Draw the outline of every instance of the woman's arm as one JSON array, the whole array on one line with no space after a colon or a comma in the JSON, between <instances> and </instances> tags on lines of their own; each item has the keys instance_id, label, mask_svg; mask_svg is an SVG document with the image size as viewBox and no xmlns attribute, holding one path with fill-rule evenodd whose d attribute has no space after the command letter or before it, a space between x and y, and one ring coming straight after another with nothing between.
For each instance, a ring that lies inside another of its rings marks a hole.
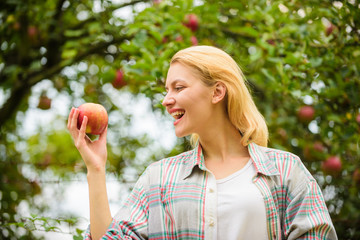
<instances>
[{"instance_id":1,"label":"woman's arm","mask_svg":"<svg viewBox=\"0 0 360 240\"><path fill-rule=\"evenodd\" d=\"M99 239L104 235L112 220L112 218L108 201L106 186L105 167L107 156L106 139L107 129L100 135L98 140L93 141L85 134L86 126L88 120L86 116L84 118L80 130L77 127L77 120L79 113L79 109L73 108L69 115L67 126L76 146L84 161L87 167L88 172L87 176L89 188L90 214L90 228L92 239Z\"/></svg>"},{"instance_id":2,"label":"woman's arm","mask_svg":"<svg viewBox=\"0 0 360 240\"><path fill-rule=\"evenodd\" d=\"M109 226L112 221L112 216L111 216L106 188L106 183L105 172L104 170L100 170L96 172L92 171L88 171L87 177L88 181L89 188L90 218L90 230L92 239L100 239L106 232Z\"/></svg>"},{"instance_id":3,"label":"woman's arm","mask_svg":"<svg viewBox=\"0 0 360 240\"><path fill-rule=\"evenodd\" d=\"M292 199L290 203L287 207L285 215L285 226L284 226L286 238L290 240L301 239L317 239L338 240L337 236L322 194L321 190L315 180L312 180L298 189L292 196L287 196Z\"/></svg>"}]
</instances>

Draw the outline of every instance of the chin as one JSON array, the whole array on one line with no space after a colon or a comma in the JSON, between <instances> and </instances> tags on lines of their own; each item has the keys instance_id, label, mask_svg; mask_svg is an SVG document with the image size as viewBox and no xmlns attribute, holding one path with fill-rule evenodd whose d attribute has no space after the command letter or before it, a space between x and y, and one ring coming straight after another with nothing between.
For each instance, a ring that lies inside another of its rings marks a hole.
<instances>
[{"instance_id":1,"label":"chin","mask_svg":"<svg viewBox=\"0 0 360 240\"><path fill-rule=\"evenodd\" d=\"M185 137L191 134L187 134L183 132L175 130L175 135L179 138Z\"/></svg>"}]
</instances>

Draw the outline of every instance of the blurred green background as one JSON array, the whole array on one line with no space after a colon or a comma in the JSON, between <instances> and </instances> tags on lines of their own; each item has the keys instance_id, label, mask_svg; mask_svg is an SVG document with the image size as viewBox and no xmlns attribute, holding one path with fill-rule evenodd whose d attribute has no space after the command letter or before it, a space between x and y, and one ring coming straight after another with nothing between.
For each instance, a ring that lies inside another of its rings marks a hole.
<instances>
[{"instance_id":1,"label":"blurred green background","mask_svg":"<svg viewBox=\"0 0 360 240\"><path fill-rule=\"evenodd\" d=\"M171 57L176 51L195 44L217 46L229 53L240 65L247 79L256 103L266 119L270 132L269 146L293 152L299 156L321 186L338 235L340 239L360 239L360 63L360 4L359 0L337 1L282 0L176 1L159 0L155 1L61 0L52 1L28 0L1 0L0 6L0 239L57 239L79 239L88 222L86 217L72 210L77 199L87 205L86 169L66 129L67 116L72 106L76 107L85 102L95 102L104 105L109 114L108 148L109 156L107 172L112 186L121 186L114 196L113 208L114 212L137 177L149 163L189 149L188 139L175 139L170 118L160 105L164 95L164 81Z\"/></svg>"}]
</instances>

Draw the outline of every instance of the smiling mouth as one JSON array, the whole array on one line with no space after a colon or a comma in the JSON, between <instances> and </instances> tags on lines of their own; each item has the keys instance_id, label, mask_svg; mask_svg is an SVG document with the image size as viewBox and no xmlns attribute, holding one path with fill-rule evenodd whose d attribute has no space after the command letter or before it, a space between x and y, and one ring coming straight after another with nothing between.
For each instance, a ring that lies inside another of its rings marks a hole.
<instances>
[{"instance_id":1,"label":"smiling mouth","mask_svg":"<svg viewBox=\"0 0 360 240\"><path fill-rule=\"evenodd\" d=\"M180 110L176 111L170 114L174 117L174 119L178 120L182 118L185 113L185 111L183 110Z\"/></svg>"}]
</instances>

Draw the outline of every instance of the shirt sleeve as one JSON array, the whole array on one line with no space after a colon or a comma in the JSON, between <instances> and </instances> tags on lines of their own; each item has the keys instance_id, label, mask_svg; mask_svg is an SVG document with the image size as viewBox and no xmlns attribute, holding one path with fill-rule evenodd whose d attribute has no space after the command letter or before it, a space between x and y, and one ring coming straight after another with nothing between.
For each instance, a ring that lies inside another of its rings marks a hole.
<instances>
[{"instance_id":1,"label":"shirt sleeve","mask_svg":"<svg viewBox=\"0 0 360 240\"><path fill-rule=\"evenodd\" d=\"M113 219L107 230L107 232L103 235L101 239L103 240L107 240L109 239L114 240L127 239L131 239L123 234L121 230L121 228L118 222L115 222L117 221ZM90 232L90 225L89 225L85 233L84 240L92 240Z\"/></svg>"},{"instance_id":2,"label":"shirt sleeve","mask_svg":"<svg viewBox=\"0 0 360 240\"><path fill-rule=\"evenodd\" d=\"M146 173L144 172L135 185L132 191L123 205L118 212L114 217L105 234L101 238L102 240L135 239L142 240L148 238L148 198L145 189L146 184L147 186ZM84 240L91 240L90 228L89 226L85 233Z\"/></svg>"},{"instance_id":3,"label":"shirt sleeve","mask_svg":"<svg viewBox=\"0 0 360 240\"><path fill-rule=\"evenodd\" d=\"M327 208L320 188L315 180L313 179L309 182L307 181L297 188L285 212L285 219L283 227L285 230L286 239L290 240L295 239L304 239L308 240L317 239L337 240L338 239Z\"/></svg>"}]
</instances>

